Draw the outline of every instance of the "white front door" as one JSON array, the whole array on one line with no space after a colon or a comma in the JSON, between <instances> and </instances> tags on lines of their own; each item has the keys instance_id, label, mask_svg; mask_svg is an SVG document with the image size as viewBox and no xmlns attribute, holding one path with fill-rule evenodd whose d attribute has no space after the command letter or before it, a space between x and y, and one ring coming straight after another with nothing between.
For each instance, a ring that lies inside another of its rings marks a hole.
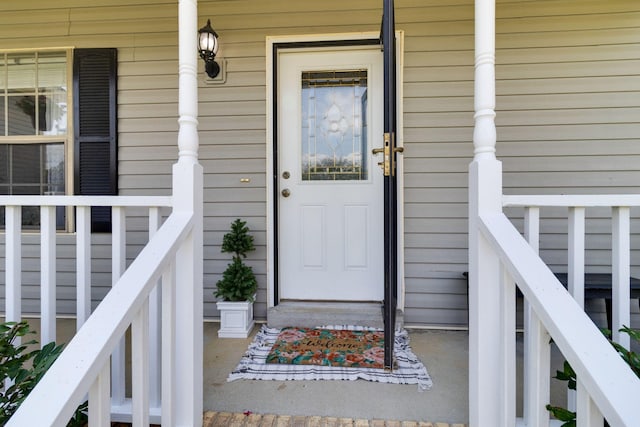
<instances>
[{"instance_id":1,"label":"white front door","mask_svg":"<svg viewBox=\"0 0 640 427\"><path fill-rule=\"evenodd\" d=\"M383 88L382 56L379 47L360 47L336 49L281 50L278 56L277 132L278 232L278 262L279 294L281 300L381 301L384 295L383 274L383 173L370 150L382 146Z\"/></svg>"}]
</instances>

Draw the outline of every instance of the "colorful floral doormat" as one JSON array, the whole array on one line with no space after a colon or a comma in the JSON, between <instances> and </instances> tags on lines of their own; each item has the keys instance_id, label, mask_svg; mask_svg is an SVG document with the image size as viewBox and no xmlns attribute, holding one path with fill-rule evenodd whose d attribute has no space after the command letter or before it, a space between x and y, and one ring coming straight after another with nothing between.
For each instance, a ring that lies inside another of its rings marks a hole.
<instances>
[{"instance_id":1,"label":"colorful floral doormat","mask_svg":"<svg viewBox=\"0 0 640 427\"><path fill-rule=\"evenodd\" d=\"M305 365L340 366L346 367L384 368L384 331L360 331L348 330L288 327L281 330L267 358L265 363Z\"/></svg>"},{"instance_id":2,"label":"colorful floral doormat","mask_svg":"<svg viewBox=\"0 0 640 427\"><path fill-rule=\"evenodd\" d=\"M394 352L395 368L391 371L378 368L349 366L330 366L315 364L291 364L267 363L267 359L280 334L280 329L263 326L256 336L238 365L230 374L227 381L232 381L240 379L261 380L354 380L361 379L383 383L402 384L417 384L420 391L431 389L432 381L424 365L412 351L409 345L409 337L406 330L397 330L395 335ZM326 329L357 331L376 332L383 333L379 330L355 326L333 326L321 328Z\"/></svg>"}]
</instances>

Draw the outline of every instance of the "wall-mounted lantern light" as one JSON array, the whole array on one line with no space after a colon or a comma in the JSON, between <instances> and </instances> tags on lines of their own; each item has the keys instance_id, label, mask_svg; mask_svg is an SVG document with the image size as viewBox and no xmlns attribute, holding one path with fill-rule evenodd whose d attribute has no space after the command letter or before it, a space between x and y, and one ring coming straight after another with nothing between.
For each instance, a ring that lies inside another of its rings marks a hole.
<instances>
[{"instance_id":1,"label":"wall-mounted lantern light","mask_svg":"<svg viewBox=\"0 0 640 427\"><path fill-rule=\"evenodd\" d=\"M210 20L208 19L207 24L198 31L198 48L200 56L205 61L205 71L210 78L215 78L220 72L220 68L219 64L215 62L215 57L218 51L219 44L218 43L218 36L211 26Z\"/></svg>"}]
</instances>

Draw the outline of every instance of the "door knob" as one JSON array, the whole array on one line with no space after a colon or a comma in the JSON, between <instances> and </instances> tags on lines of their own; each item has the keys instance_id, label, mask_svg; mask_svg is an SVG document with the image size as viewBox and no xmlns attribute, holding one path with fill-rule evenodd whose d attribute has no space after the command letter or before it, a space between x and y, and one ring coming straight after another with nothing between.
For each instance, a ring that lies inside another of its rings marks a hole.
<instances>
[{"instance_id":1,"label":"door knob","mask_svg":"<svg viewBox=\"0 0 640 427\"><path fill-rule=\"evenodd\" d=\"M287 197L289 197L291 193L289 189L286 188L281 191L282 196L286 198Z\"/></svg>"}]
</instances>

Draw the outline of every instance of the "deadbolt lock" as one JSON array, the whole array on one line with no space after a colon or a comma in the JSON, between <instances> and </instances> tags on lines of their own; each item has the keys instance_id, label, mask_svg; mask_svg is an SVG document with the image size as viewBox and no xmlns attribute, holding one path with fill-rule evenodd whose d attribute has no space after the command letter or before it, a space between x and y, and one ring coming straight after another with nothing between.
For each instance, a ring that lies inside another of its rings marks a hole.
<instances>
[{"instance_id":1,"label":"deadbolt lock","mask_svg":"<svg viewBox=\"0 0 640 427\"><path fill-rule=\"evenodd\" d=\"M290 172L288 171L284 171L282 174L282 178L285 179L289 179L290 177Z\"/></svg>"}]
</instances>

